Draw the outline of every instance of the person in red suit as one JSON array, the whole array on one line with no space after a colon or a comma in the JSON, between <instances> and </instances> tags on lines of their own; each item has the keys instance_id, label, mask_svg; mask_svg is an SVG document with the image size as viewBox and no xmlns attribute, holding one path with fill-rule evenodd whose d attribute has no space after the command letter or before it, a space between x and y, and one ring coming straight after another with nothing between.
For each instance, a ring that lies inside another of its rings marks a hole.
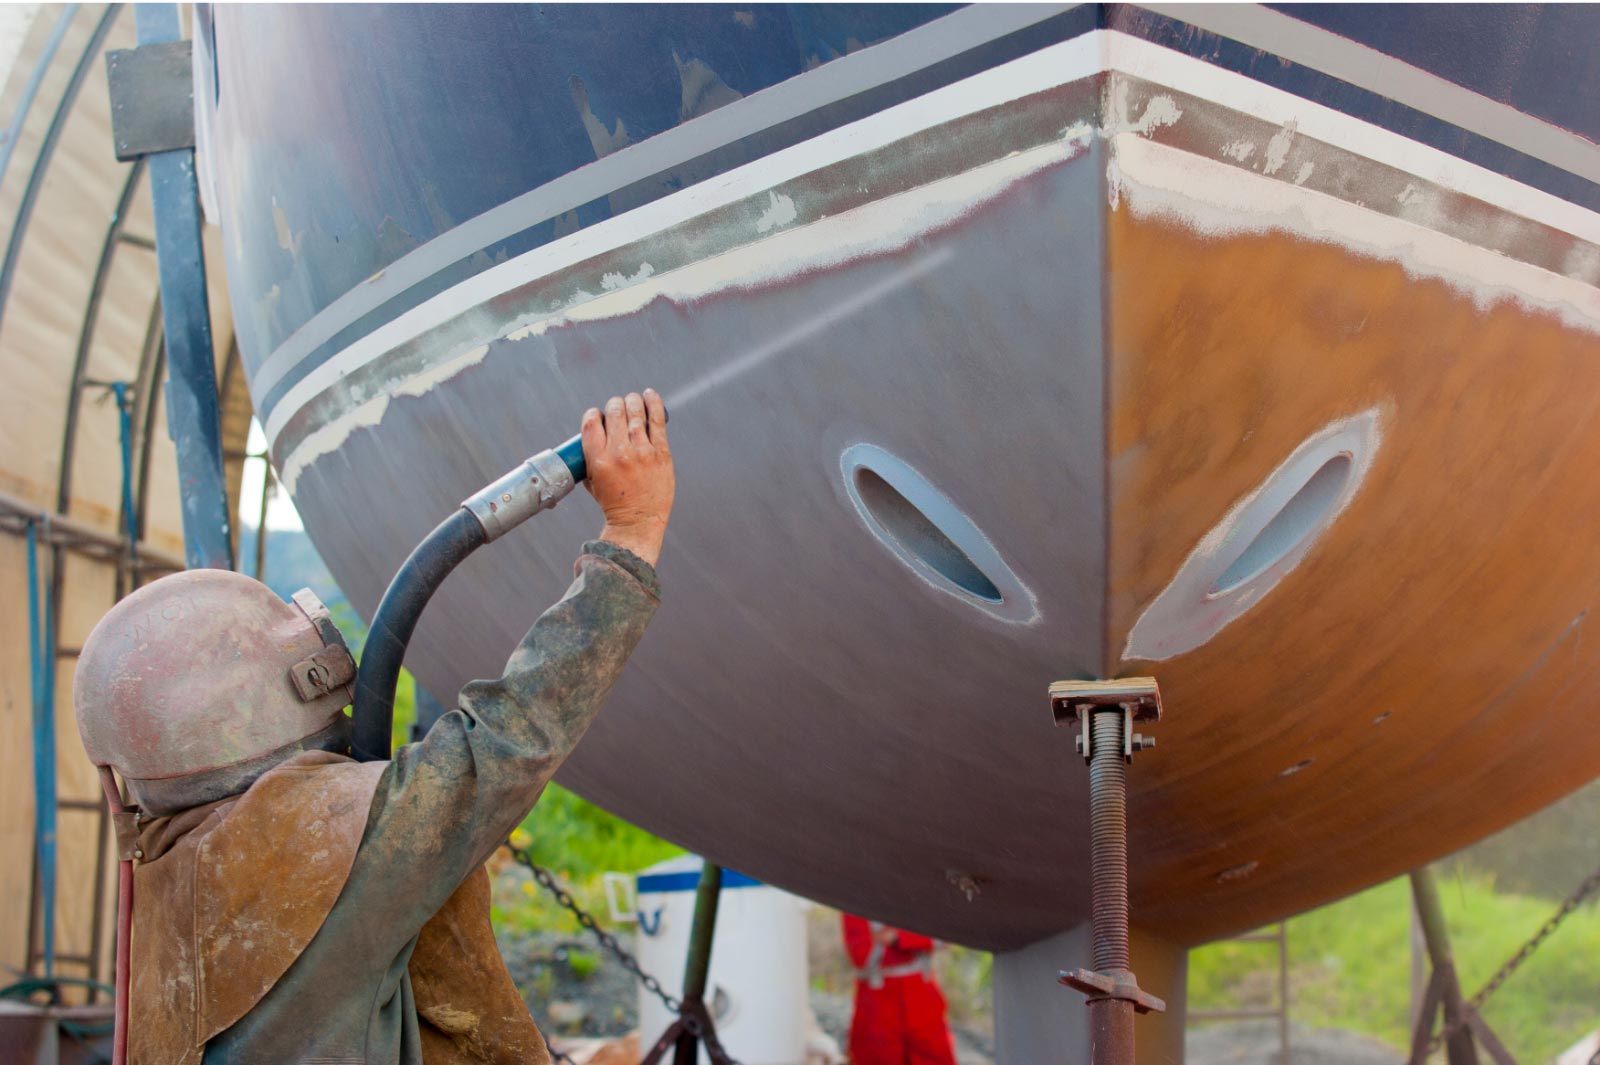
<instances>
[{"instance_id":1,"label":"person in red suit","mask_svg":"<svg viewBox=\"0 0 1600 1065\"><path fill-rule=\"evenodd\" d=\"M946 1020L946 1002L932 974L933 940L846 913L842 918L844 941L856 974L854 1013L849 1038L851 1065L957 1065Z\"/></svg>"}]
</instances>

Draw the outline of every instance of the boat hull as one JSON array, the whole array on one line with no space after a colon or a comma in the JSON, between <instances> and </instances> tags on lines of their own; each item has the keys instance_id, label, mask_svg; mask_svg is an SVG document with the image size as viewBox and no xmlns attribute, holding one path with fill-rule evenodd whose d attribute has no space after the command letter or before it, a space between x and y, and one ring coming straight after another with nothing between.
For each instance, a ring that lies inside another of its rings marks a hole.
<instances>
[{"instance_id":1,"label":"boat hull","mask_svg":"<svg viewBox=\"0 0 1600 1065\"><path fill-rule=\"evenodd\" d=\"M1131 774L1132 904L1140 923L1175 943L1195 943L1312 906L1439 856L1528 814L1593 777L1600 740L1580 722L1600 683L1582 628L1600 583L1600 553L1576 533L1600 515L1588 458L1600 444L1600 219L1585 206L1359 118L1075 11L997 35L1011 51L871 113L838 122L678 189L616 199L604 216L517 246L475 237L426 263L425 250L468 229L519 233L556 199L511 201L498 220L457 225L383 269L424 274L398 307L268 328L247 361L275 460L320 550L357 608L369 612L408 548L472 489L569 432L585 405L646 382L668 395L681 490L663 561L664 607L616 693L561 779L619 814L727 865L819 900L973 945L1009 950L1081 922L1088 912L1087 775L1051 721L1044 688L1062 677L1156 675L1169 712ZM407 663L432 692L495 672L536 611L559 593L597 514L578 498L467 561L428 609ZM947 24L938 18L599 159L592 166L786 107L791 93L932 50ZM295 273L328 258L287 218L277 239ZM245 127L219 111L219 178L232 173ZM222 210L262 220L266 205L221 196ZM257 303L260 283L234 289L238 318ZM229 256L261 266L240 226ZM338 297L379 299L382 274ZM219 56L228 55L229 11L218 8Z\"/></svg>"}]
</instances>

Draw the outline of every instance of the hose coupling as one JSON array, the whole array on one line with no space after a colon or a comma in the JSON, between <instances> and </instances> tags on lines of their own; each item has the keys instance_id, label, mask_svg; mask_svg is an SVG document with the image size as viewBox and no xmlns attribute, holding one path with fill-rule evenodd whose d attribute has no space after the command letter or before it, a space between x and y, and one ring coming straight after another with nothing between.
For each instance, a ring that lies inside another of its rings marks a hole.
<instances>
[{"instance_id":1,"label":"hose coupling","mask_svg":"<svg viewBox=\"0 0 1600 1065\"><path fill-rule=\"evenodd\" d=\"M554 449L547 449L532 456L518 466L467 498L461 505L468 510L483 528L488 542L492 542L541 511L552 508L570 493L577 483L569 466Z\"/></svg>"}]
</instances>

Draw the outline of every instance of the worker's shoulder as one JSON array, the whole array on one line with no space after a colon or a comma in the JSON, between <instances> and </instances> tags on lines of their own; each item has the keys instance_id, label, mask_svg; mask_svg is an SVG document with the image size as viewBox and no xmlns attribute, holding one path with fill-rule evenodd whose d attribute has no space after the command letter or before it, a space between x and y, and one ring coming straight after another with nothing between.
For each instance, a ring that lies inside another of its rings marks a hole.
<instances>
[{"instance_id":1,"label":"worker's shoulder","mask_svg":"<svg viewBox=\"0 0 1600 1065\"><path fill-rule=\"evenodd\" d=\"M328 769L347 770L351 767L359 767L363 764L348 756L324 750L306 750L298 753L286 759L263 775L262 780L268 775L287 772L307 772Z\"/></svg>"},{"instance_id":2,"label":"worker's shoulder","mask_svg":"<svg viewBox=\"0 0 1600 1065\"><path fill-rule=\"evenodd\" d=\"M298 752L261 775L247 791L229 815L230 819L237 817L247 808L295 806L328 814L340 812L353 805L364 810L372 798L382 774L391 764L387 761L360 762L344 755L318 750Z\"/></svg>"}]
</instances>

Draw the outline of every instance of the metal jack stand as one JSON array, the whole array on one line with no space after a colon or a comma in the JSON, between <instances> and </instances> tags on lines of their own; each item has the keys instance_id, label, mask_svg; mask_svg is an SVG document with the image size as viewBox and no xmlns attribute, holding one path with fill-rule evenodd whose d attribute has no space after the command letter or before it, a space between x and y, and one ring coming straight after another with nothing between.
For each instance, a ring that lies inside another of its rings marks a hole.
<instances>
[{"instance_id":1,"label":"metal jack stand","mask_svg":"<svg viewBox=\"0 0 1600 1065\"><path fill-rule=\"evenodd\" d=\"M679 1015L639 1064L657 1065L670 1047L675 1047L672 1065L697 1065L699 1045L703 1042L712 1065L734 1065L718 1039L714 1022L704 1000L706 991L723 875L721 866L707 862L703 869L697 891L682 997L678 1010Z\"/></svg>"},{"instance_id":2,"label":"metal jack stand","mask_svg":"<svg viewBox=\"0 0 1600 1065\"><path fill-rule=\"evenodd\" d=\"M1077 749L1089 765L1091 785L1093 970L1062 971L1058 981L1088 995L1094 1065L1135 1065L1134 1014L1165 1011L1164 1001L1141 990L1130 967L1126 793L1126 768L1135 752L1154 747L1154 740L1133 731L1135 723L1159 721L1161 710L1159 692L1154 678L1132 678L1110 681L1061 681L1050 685L1049 694L1057 726L1078 726Z\"/></svg>"},{"instance_id":3,"label":"metal jack stand","mask_svg":"<svg viewBox=\"0 0 1600 1065\"><path fill-rule=\"evenodd\" d=\"M1430 868L1424 867L1410 873L1416 909L1433 970L1416 1022L1409 1065L1422 1065L1441 1043L1445 1046L1448 1065L1477 1065L1479 1045L1499 1065L1516 1065L1515 1060L1488 1026L1473 1004L1465 1000L1462 994L1436 883ZM1443 1011L1443 1026L1438 1036L1432 1036L1435 1015Z\"/></svg>"}]
</instances>

